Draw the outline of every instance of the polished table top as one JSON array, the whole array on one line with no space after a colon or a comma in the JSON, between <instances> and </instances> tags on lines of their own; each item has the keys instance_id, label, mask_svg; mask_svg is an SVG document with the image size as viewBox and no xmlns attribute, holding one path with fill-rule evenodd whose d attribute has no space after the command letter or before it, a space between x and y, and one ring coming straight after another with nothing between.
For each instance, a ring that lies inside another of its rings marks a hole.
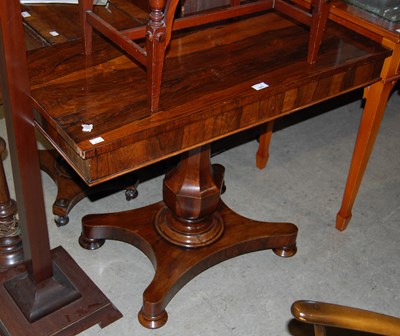
<instances>
[{"instance_id":1,"label":"polished table top","mask_svg":"<svg viewBox=\"0 0 400 336\"><path fill-rule=\"evenodd\" d=\"M160 111L152 115L146 107L145 71L109 43L99 39L94 42L96 52L90 57L83 56L81 41L74 41L32 51L29 56L32 91L38 127L88 184L95 184L201 145L274 119L278 117L378 80L382 62L390 53L377 44L333 23L329 23L316 65L309 65L306 61L308 32L306 28L275 12L269 12L264 15L226 22L195 30L190 30L174 35L167 57L163 75ZM251 87L258 83L265 83L269 86L259 91ZM83 124L94 126L91 132L83 132Z\"/></svg>"}]
</instances>

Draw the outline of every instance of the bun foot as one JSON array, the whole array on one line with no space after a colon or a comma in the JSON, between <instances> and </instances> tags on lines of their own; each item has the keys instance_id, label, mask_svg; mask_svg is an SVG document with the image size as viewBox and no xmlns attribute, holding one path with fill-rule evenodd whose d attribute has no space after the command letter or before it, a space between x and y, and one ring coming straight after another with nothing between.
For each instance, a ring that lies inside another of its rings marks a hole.
<instances>
[{"instance_id":1,"label":"bun foot","mask_svg":"<svg viewBox=\"0 0 400 336\"><path fill-rule=\"evenodd\" d=\"M285 257L283 258L291 257L295 255L297 251L297 247L295 246L291 247L284 247L272 249L275 254L280 257Z\"/></svg>"},{"instance_id":2,"label":"bun foot","mask_svg":"<svg viewBox=\"0 0 400 336\"><path fill-rule=\"evenodd\" d=\"M141 324L142 325L147 328L152 329L156 329L162 327L166 323L168 319L168 315L166 311L164 309L159 315L155 316L150 316L144 313L142 309L138 314L138 319Z\"/></svg>"},{"instance_id":3,"label":"bun foot","mask_svg":"<svg viewBox=\"0 0 400 336\"><path fill-rule=\"evenodd\" d=\"M105 239L93 239L85 238L82 233L81 236L79 238L79 242L80 246L88 250L94 250L99 248L103 246L105 242Z\"/></svg>"},{"instance_id":4,"label":"bun foot","mask_svg":"<svg viewBox=\"0 0 400 336\"><path fill-rule=\"evenodd\" d=\"M138 197L138 192L136 188L135 190L136 186L135 188L129 188L125 190L125 197L127 201L133 200L134 199Z\"/></svg>"}]
</instances>

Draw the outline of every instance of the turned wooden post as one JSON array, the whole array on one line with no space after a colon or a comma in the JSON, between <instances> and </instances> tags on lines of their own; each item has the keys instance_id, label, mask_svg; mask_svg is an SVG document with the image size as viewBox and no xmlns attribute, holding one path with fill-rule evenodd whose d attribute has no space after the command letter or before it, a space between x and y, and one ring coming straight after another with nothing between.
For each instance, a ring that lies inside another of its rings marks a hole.
<instances>
[{"instance_id":1,"label":"turned wooden post","mask_svg":"<svg viewBox=\"0 0 400 336\"><path fill-rule=\"evenodd\" d=\"M15 201L10 198L9 189L4 171L3 162L1 159L0 166L0 272L23 262L23 257L22 240L20 235L18 222L15 215L17 211L17 206ZM0 136L0 156L4 153L6 146L5 142Z\"/></svg>"},{"instance_id":2,"label":"turned wooden post","mask_svg":"<svg viewBox=\"0 0 400 336\"><path fill-rule=\"evenodd\" d=\"M167 208L165 208L158 214L156 222L156 227L161 236L175 245L191 248L199 247L211 244L221 236L223 232L223 220L217 210L220 200L220 193L223 181L223 174L224 168L219 165L210 166L210 145L205 145L183 154L180 162L177 167L168 174L164 180L163 191L163 198Z\"/></svg>"}]
</instances>

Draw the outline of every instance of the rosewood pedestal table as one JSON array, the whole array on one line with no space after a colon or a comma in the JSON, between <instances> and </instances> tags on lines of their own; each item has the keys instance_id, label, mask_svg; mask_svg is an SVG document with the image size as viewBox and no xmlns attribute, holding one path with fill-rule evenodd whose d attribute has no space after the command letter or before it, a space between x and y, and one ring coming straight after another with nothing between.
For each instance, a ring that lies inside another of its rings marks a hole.
<instances>
[{"instance_id":1,"label":"rosewood pedestal table","mask_svg":"<svg viewBox=\"0 0 400 336\"><path fill-rule=\"evenodd\" d=\"M261 15L257 15L183 32L174 36L165 62L159 112L151 114L146 105L146 73L116 48L100 38L95 38L93 55L84 57L81 42L77 41L32 51L29 55L32 101L34 106L36 126L80 176L91 186L180 153L180 161L176 168L166 175L163 185L163 200L143 208L117 213L84 216L80 244L89 249L98 248L107 239L117 239L136 246L148 256L155 268L155 276L143 296L143 305L139 313L139 321L147 328L161 327L167 320L166 306L176 292L200 272L222 261L244 253L270 248L280 256L292 256L296 251L297 228L294 224L261 222L242 217L224 204L220 195L224 170L222 166L210 164L210 142L267 122L305 107L377 81L383 63L389 52L378 44L333 23L328 24L317 62L311 65L306 61L308 29L284 16L271 11ZM82 132L82 124L93 124L92 132Z\"/></svg>"}]
</instances>

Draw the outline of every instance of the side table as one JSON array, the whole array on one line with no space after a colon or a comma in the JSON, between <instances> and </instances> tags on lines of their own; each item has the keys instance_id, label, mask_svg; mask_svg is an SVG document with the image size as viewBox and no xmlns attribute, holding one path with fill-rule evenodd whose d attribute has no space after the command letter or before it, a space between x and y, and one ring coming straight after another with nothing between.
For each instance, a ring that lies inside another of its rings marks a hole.
<instances>
[{"instance_id":1,"label":"side table","mask_svg":"<svg viewBox=\"0 0 400 336\"><path fill-rule=\"evenodd\" d=\"M394 24L372 15L367 12L350 5L348 5L341 1L335 1L332 6L330 15L331 19L348 28L377 41L383 46L392 50L392 55L386 59L381 72L381 80L365 89L364 94L366 101L357 137L341 206L336 219L336 228L339 230L345 230L352 216L352 209L369 159L379 130L389 96L391 93L400 76L400 24Z\"/></svg>"},{"instance_id":2,"label":"side table","mask_svg":"<svg viewBox=\"0 0 400 336\"><path fill-rule=\"evenodd\" d=\"M353 6L345 3L341 0L334 0L331 4L329 18L333 21L373 40L392 51L392 55L386 59L380 75L380 81L365 88L364 95L366 102L359 128L340 210L337 215L336 222L336 228L341 231L345 230L352 217L352 209L374 145L384 113L389 96L398 80L400 75L400 25L379 18ZM262 169L266 166L269 155L269 149L273 128L273 124L264 125L260 138L260 142L256 157L256 164L258 168ZM310 0L295 0L300 6L310 7Z\"/></svg>"}]
</instances>

